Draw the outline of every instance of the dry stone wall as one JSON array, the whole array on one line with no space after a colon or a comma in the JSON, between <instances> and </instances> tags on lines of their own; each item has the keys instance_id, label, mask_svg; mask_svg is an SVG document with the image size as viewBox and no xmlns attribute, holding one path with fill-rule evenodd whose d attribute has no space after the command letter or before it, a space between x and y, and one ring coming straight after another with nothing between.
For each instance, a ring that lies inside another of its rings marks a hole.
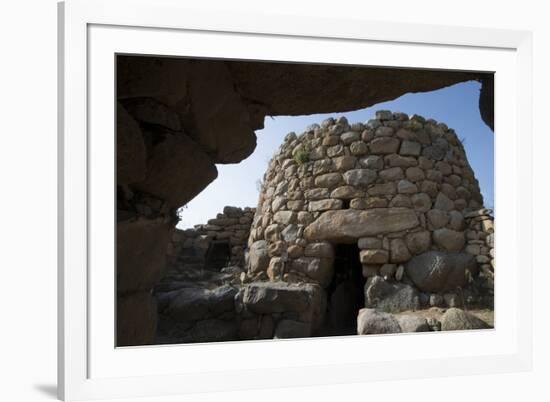
<instances>
[{"instance_id":1,"label":"dry stone wall","mask_svg":"<svg viewBox=\"0 0 550 402\"><path fill-rule=\"evenodd\" d=\"M468 285L465 270L477 276L477 264L470 255L477 255L477 262L484 264L490 249L487 245L481 247L480 241L492 242L492 236L480 235L485 215L479 215L484 203L478 183L468 162L463 145L454 131L443 124L430 119L382 110L366 123L349 124L345 117L331 118L309 127L301 134L289 133L268 166L250 233L246 262L249 281L260 280L319 283L325 289L333 277L335 245L345 243L357 244L364 276L372 285L372 278L380 277L394 282L391 289L381 289L387 295L401 292L401 283L420 295L407 299L437 305L447 294L448 305L459 304L454 294L448 292ZM439 277L416 265L429 268L435 265L447 267ZM404 306L389 303L389 311L416 307L415 303ZM367 285L366 302L368 307L369 295Z\"/></svg>"},{"instance_id":2,"label":"dry stone wall","mask_svg":"<svg viewBox=\"0 0 550 402\"><path fill-rule=\"evenodd\" d=\"M219 259L227 254L227 258L223 266L210 267L214 269L234 265L243 267L244 263L244 252L247 246L247 239L249 235L250 227L256 208L225 206L222 213L218 213L216 217L211 219L205 224L196 225L192 228L183 230L179 229L174 230L171 240L168 245L167 254L167 263L169 268L177 270L188 269L194 267L203 268L208 263L207 259L211 257L215 259L214 264L220 264L224 262ZM220 256L209 256L208 253L215 253L216 244L221 251Z\"/></svg>"}]
</instances>

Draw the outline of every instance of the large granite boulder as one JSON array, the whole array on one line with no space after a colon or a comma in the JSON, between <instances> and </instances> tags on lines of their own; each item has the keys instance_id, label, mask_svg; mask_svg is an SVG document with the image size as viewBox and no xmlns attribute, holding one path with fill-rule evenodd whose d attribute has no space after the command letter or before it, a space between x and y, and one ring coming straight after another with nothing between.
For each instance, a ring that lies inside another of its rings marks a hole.
<instances>
[{"instance_id":1,"label":"large granite boulder","mask_svg":"<svg viewBox=\"0 0 550 402\"><path fill-rule=\"evenodd\" d=\"M136 189L155 196L166 201L167 205L171 207L180 207L188 202L199 193L211 182L217 177L217 169L210 157L201 149L197 143L182 133L172 134L167 133L164 140L151 148L147 163L147 173L144 180L134 184Z\"/></svg>"},{"instance_id":2,"label":"large granite boulder","mask_svg":"<svg viewBox=\"0 0 550 402\"><path fill-rule=\"evenodd\" d=\"M238 289L229 285L225 285L211 290L203 288L184 288L174 293L164 312L167 315L173 319L181 321L197 321L216 316L225 312L230 312L234 310L234 299Z\"/></svg>"},{"instance_id":3,"label":"large granite boulder","mask_svg":"<svg viewBox=\"0 0 550 402\"><path fill-rule=\"evenodd\" d=\"M379 334L398 333L402 332L400 325L393 315L373 309L366 308L360 310L357 319L357 331L358 335Z\"/></svg>"},{"instance_id":4,"label":"large granite boulder","mask_svg":"<svg viewBox=\"0 0 550 402\"><path fill-rule=\"evenodd\" d=\"M251 245L247 255L249 270L252 273L261 272L266 271L269 265L270 261L267 244L266 240L260 240L255 242Z\"/></svg>"},{"instance_id":5,"label":"large granite boulder","mask_svg":"<svg viewBox=\"0 0 550 402\"><path fill-rule=\"evenodd\" d=\"M436 251L429 251L414 257L405 264L406 274L421 291L437 293L464 287L467 283L467 278L466 271L475 272L477 269L477 264L474 256L464 253L448 253Z\"/></svg>"},{"instance_id":6,"label":"large granite boulder","mask_svg":"<svg viewBox=\"0 0 550 402\"><path fill-rule=\"evenodd\" d=\"M441 318L441 330L447 331L456 330L486 329L491 328L487 323L474 315L463 310L456 308L450 308L445 312Z\"/></svg>"},{"instance_id":7,"label":"large granite boulder","mask_svg":"<svg viewBox=\"0 0 550 402\"><path fill-rule=\"evenodd\" d=\"M358 238L387 233L398 232L414 228L419 225L419 221L414 211L406 208L378 208L369 210L355 210L351 209L332 211L327 211L320 215L314 222L307 226L304 232L304 237L309 240L352 241Z\"/></svg>"},{"instance_id":8,"label":"large granite boulder","mask_svg":"<svg viewBox=\"0 0 550 402\"><path fill-rule=\"evenodd\" d=\"M242 302L245 308L252 312L259 314L263 314L289 312L302 312L311 308L311 302L316 298L315 294L321 291L320 287L312 284L299 285L282 282L256 282L247 285L242 291Z\"/></svg>"},{"instance_id":9,"label":"large granite boulder","mask_svg":"<svg viewBox=\"0 0 550 402\"><path fill-rule=\"evenodd\" d=\"M417 310L420 306L420 299L418 291L410 285L398 282L393 282L387 281L380 276L375 276L369 280L365 286L365 307L374 308L387 312L396 312L408 310Z\"/></svg>"},{"instance_id":10,"label":"large granite boulder","mask_svg":"<svg viewBox=\"0 0 550 402\"><path fill-rule=\"evenodd\" d=\"M428 323L427 319L418 315L410 314L403 314L405 315L400 315L396 317L402 330L402 332L406 333L411 332L427 332L433 330Z\"/></svg>"}]
</instances>

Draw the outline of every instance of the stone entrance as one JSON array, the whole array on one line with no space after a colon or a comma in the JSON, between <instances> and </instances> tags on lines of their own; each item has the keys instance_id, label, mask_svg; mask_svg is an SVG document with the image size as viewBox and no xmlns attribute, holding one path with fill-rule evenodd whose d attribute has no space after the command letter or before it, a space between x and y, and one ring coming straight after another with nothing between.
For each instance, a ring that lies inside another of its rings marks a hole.
<instances>
[{"instance_id":1,"label":"stone entrance","mask_svg":"<svg viewBox=\"0 0 550 402\"><path fill-rule=\"evenodd\" d=\"M211 242L208 249L206 253L205 262L205 268L214 271L218 271L229 264L231 256L231 251L229 242L226 240L220 240Z\"/></svg>"},{"instance_id":2,"label":"stone entrance","mask_svg":"<svg viewBox=\"0 0 550 402\"><path fill-rule=\"evenodd\" d=\"M334 275L330 284L327 288L327 302L326 321L323 335L351 335L356 334L357 315L360 309L364 307L365 303L364 296L364 290L365 280L362 274L362 265L359 258L360 250L356 244L337 244L335 247L334 266Z\"/></svg>"}]
</instances>

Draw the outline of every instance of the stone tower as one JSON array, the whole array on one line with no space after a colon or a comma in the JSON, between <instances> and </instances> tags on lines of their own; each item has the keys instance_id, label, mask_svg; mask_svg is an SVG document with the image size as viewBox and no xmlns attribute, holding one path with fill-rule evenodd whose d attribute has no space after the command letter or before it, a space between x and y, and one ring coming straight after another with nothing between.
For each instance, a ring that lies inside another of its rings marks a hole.
<instances>
[{"instance_id":1,"label":"stone tower","mask_svg":"<svg viewBox=\"0 0 550 402\"><path fill-rule=\"evenodd\" d=\"M482 209L483 202L478 183L468 162L463 145L453 130L431 119L386 111L378 111L374 118L365 123L349 124L345 117L327 119L320 124L311 125L301 134L289 133L269 164L263 183L248 242L247 275L250 281L267 280L294 283L317 283L327 292L329 299L337 297L339 288L346 282L348 287L342 294L353 294L353 280L357 283L356 291L362 303L387 310L415 309L433 298L438 300L448 293L466 288L472 276L478 277L480 257L466 251L477 244L477 251L490 233L479 226L480 217L491 219ZM396 299L389 296L395 293L409 292L410 297ZM376 278L384 278L384 284L368 291L369 284L376 285Z\"/></svg>"}]
</instances>

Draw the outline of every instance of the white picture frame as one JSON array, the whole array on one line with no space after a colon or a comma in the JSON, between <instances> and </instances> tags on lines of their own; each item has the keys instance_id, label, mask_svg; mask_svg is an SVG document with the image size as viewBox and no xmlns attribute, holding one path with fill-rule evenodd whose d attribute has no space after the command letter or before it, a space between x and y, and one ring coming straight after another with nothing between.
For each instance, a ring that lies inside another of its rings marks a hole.
<instances>
[{"instance_id":1,"label":"white picture frame","mask_svg":"<svg viewBox=\"0 0 550 402\"><path fill-rule=\"evenodd\" d=\"M59 4L59 321L58 396L64 400L156 396L183 393L322 384L529 370L532 362L531 275L531 137L531 78L532 40L530 32L351 20L332 20L266 14L224 13L219 16L176 0L70 0ZM113 138L94 133L113 132L114 111L105 105L114 104L113 56L117 53L180 55L359 64L495 71L496 195L499 216L496 236L499 271L496 282L496 330L430 334L250 342L231 342L207 345L187 345L114 349L114 268L112 232L113 165L97 162L113 160ZM220 364L212 368L207 357L223 353L232 364ZM369 354L345 354L341 350L367 348ZM364 60L354 56L357 49L366 50L361 53ZM322 50L338 48L338 56ZM322 347L325 352L321 358L316 351ZM522 255L521 268L517 256Z\"/></svg>"}]
</instances>

